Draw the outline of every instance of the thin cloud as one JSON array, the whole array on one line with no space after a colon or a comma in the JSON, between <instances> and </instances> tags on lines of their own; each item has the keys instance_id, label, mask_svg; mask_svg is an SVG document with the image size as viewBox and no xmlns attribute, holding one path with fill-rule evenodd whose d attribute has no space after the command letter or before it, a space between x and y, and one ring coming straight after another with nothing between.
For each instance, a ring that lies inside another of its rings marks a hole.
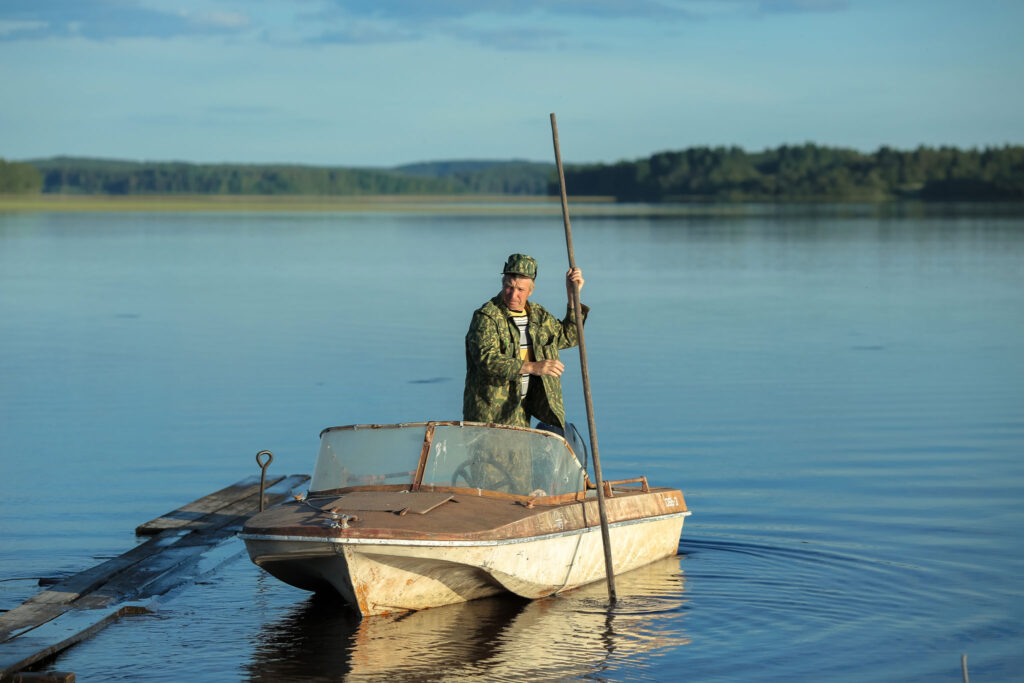
<instances>
[{"instance_id":1,"label":"thin cloud","mask_svg":"<svg viewBox=\"0 0 1024 683\"><path fill-rule=\"evenodd\" d=\"M428 2L423 0L376 0L369 2L362 0L329 0L329 5L350 15L385 18L402 21L439 21L470 18L485 15L506 15L519 16L530 14L587 16L596 18L671 19L693 18L693 14L680 3L666 0L633 0L626 2L619 0L445 0Z\"/></svg>"},{"instance_id":2,"label":"thin cloud","mask_svg":"<svg viewBox=\"0 0 1024 683\"><path fill-rule=\"evenodd\" d=\"M500 30L481 30L466 28L460 28L453 30L453 35L458 38L470 42L474 42L489 48L510 51L532 51L562 47L569 42L569 37L565 32L550 29L525 27L516 29Z\"/></svg>"},{"instance_id":3,"label":"thin cloud","mask_svg":"<svg viewBox=\"0 0 1024 683\"><path fill-rule=\"evenodd\" d=\"M206 115L251 118L275 116L281 113L278 109L266 106L250 105L240 105L233 104L229 105L216 105L206 107L204 111Z\"/></svg>"},{"instance_id":4,"label":"thin cloud","mask_svg":"<svg viewBox=\"0 0 1024 683\"><path fill-rule=\"evenodd\" d=\"M322 0L317 8L296 16L299 22L309 27L316 27L303 42L311 44L354 44L419 41L431 36L439 36L501 50L539 50L589 46L593 38L574 36L569 31L551 30L550 23L565 24L565 19L575 17L583 21L605 22L623 20L657 23L701 19L700 15L685 8L679 0L633 0L629 3L618 0L443 0L428 2L421 0Z\"/></svg>"},{"instance_id":5,"label":"thin cloud","mask_svg":"<svg viewBox=\"0 0 1024 683\"><path fill-rule=\"evenodd\" d=\"M235 33L249 28L250 22L247 15L237 12L213 11L193 13L185 11L164 11L143 6L139 3L126 0L4 0L0 5L0 41L37 40L47 38L81 38L97 41L103 41L127 38L171 38L186 35Z\"/></svg>"},{"instance_id":6,"label":"thin cloud","mask_svg":"<svg viewBox=\"0 0 1024 683\"><path fill-rule=\"evenodd\" d=\"M30 20L0 20L0 41L23 40L29 40L43 38L49 33L49 26L47 22Z\"/></svg>"},{"instance_id":7,"label":"thin cloud","mask_svg":"<svg viewBox=\"0 0 1024 683\"><path fill-rule=\"evenodd\" d=\"M249 28L252 22L249 16L241 12L219 11L210 11L188 16L193 26L202 27L216 28L228 30L240 30Z\"/></svg>"},{"instance_id":8,"label":"thin cloud","mask_svg":"<svg viewBox=\"0 0 1024 683\"><path fill-rule=\"evenodd\" d=\"M590 46L592 35L575 35L569 27L560 33L549 28L554 24L564 26L572 21L605 23L627 21L634 26L646 24L656 27L738 13L776 14L846 10L851 0L565 0L308 0L299 4L288 0L264 0L258 3L241 5L235 0L211 0L200 10L179 9L181 4L167 0L0 0L0 42L69 38L105 41L133 38L168 39L185 36L245 35L252 39L295 44L372 44L414 42L437 36L503 50L537 50Z\"/></svg>"},{"instance_id":9,"label":"thin cloud","mask_svg":"<svg viewBox=\"0 0 1024 683\"><path fill-rule=\"evenodd\" d=\"M414 42L422 39L423 35L420 31L410 30L395 26L358 22L345 25L338 28L323 31L308 38L303 42L314 45L320 44L325 45L351 45L393 43Z\"/></svg>"},{"instance_id":10,"label":"thin cloud","mask_svg":"<svg viewBox=\"0 0 1024 683\"><path fill-rule=\"evenodd\" d=\"M792 13L825 12L843 11L849 8L849 0L760 0L758 8L763 13Z\"/></svg>"}]
</instances>

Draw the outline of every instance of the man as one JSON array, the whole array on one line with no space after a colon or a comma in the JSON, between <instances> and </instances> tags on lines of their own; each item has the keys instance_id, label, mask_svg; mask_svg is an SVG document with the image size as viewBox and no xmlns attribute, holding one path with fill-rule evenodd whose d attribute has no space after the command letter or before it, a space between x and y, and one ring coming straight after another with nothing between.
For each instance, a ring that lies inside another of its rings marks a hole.
<instances>
[{"instance_id":1,"label":"man","mask_svg":"<svg viewBox=\"0 0 1024 683\"><path fill-rule=\"evenodd\" d=\"M475 311L465 340L467 369L464 393L463 419L467 421L486 422L530 427L530 417L565 431L566 423L560 379L565 367L558 357L558 350L578 345L578 336L572 298L584 282L580 268L571 269L566 275L568 306L565 318L560 321L538 304L529 302L537 275L537 262L525 254L511 254L504 265L501 292ZM590 308L582 306L584 321Z\"/></svg>"}]
</instances>

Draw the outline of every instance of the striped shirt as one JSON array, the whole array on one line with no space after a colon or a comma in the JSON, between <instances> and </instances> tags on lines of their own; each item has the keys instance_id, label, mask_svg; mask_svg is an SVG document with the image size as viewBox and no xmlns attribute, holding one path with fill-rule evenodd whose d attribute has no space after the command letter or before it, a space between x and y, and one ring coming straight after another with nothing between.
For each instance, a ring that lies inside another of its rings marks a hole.
<instances>
[{"instance_id":1,"label":"striped shirt","mask_svg":"<svg viewBox=\"0 0 1024 683\"><path fill-rule=\"evenodd\" d=\"M528 321L528 315L523 311L509 311L509 316L516 325L519 331L520 341L520 358L524 361L532 360L533 355L531 342L527 333ZM529 374L525 373L521 375L521 399L527 395L530 378Z\"/></svg>"}]
</instances>

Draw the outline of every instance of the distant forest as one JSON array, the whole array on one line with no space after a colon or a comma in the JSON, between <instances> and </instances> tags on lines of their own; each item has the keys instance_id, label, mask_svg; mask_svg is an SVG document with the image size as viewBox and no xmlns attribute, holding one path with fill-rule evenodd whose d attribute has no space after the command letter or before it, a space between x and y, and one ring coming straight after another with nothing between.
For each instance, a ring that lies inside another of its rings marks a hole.
<instances>
[{"instance_id":1,"label":"distant forest","mask_svg":"<svg viewBox=\"0 0 1024 683\"><path fill-rule=\"evenodd\" d=\"M645 160L566 168L566 186L573 195L613 196L619 201L664 202L705 200L714 201L879 201L903 198L934 200L1024 200L1024 146L965 150L947 147L937 148L921 147L909 152L883 147L873 153L805 144L749 153L737 147L691 148L684 151L658 153ZM549 191L559 191L554 182Z\"/></svg>"},{"instance_id":2,"label":"distant forest","mask_svg":"<svg viewBox=\"0 0 1024 683\"><path fill-rule=\"evenodd\" d=\"M909 152L883 147L872 153L806 144L749 153L737 147L699 147L655 154L646 159L608 164L566 166L566 185L571 195L612 197L621 202L878 201L905 198L932 200L1024 200L1024 146L978 149L920 147ZM198 164L179 162L145 162L60 157L22 162L0 162L0 194L96 194L119 195L166 194L288 195L450 195L454 194L557 195L559 191L553 164L522 161L444 161L413 164L386 169L276 165Z\"/></svg>"},{"instance_id":3,"label":"distant forest","mask_svg":"<svg viewBox=\"0 0 1024 683\"><path fill-rule=\"evenodd\" d=\"M370 169L289 165L196 164L180 162L141 162L63 157L7 165L31 167L39 176L38 186L43 193L128 195L151 194L318 195L352 196L357 195L448 194L545 194L554 165L516 161L471 161L416 164L388 169Z\"/></svg>"},{"instance_id":4,"label":"distant forest","mask_svg":"<svg viewBox=\"0 0 1024 683\"><path fill-rule=\"evenodd\" d=\"M8 162L0 158L0 194L35 194L41 191L42 185L42 176L34 167L26 163Z\"/></svg>"}]
</instances>

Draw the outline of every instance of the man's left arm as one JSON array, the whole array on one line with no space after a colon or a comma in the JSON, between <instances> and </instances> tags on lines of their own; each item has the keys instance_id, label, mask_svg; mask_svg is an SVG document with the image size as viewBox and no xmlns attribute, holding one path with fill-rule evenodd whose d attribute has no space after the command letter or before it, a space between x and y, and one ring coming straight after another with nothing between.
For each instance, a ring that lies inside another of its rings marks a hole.
<instances>
[{"instance_id":1,"label":"man's left arm","mask_svg":"<svg viewBox=\"0 0 1024 683\"><path fill-rule=\"evenodd\" d=\"M560 323L560 328L557 338L558 349L570 348L576 346L579 342L577 326L573 301L574 296L578 296L584 284L582 273L579 268L572 268L566 274L567 308L566 314ZM581 308L584 324L590 308L581 302Z\"/></svg>"}]
</instances>

